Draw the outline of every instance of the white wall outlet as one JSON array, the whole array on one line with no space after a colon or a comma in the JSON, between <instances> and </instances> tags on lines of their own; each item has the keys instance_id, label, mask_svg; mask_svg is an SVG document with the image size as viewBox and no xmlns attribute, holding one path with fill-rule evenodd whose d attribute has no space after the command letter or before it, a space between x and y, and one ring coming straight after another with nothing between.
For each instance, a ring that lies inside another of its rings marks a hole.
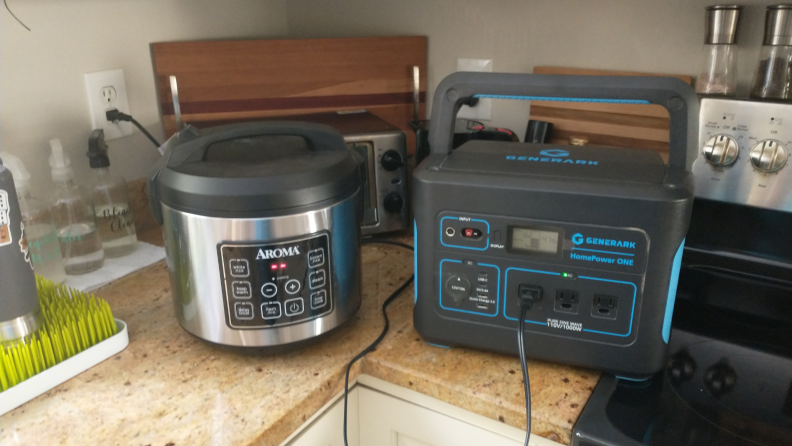
<instances>
[{"instance_id":1,"label":"white wall outlet","mask_svg":"<svg viewBox=\"0 0 792 446\"><path fill-rule=\"evenodd\" d=\"M132 124L128 122L114 123L107 121L105 113L109 109L114 108L126 114L130 114L124 76L122 68L100 72L88 73L84 75L91 120L92 129L104 129L105 140L110 140L132 135Z\"/></svg>"},{"instance_id":2,"label":"white wall outlet","mask_svg":"<svg viewBox=\"0 0 792 446\"><path fill-rule=\"evenodd\" d=\"M462 106L456 118L478 120L491 120L491 109L492 103L491 99L480 99L478 103L475 107ZM457 65L457 71L488 72L492 72L492 59L480 59L458 58Z\"/></svg>"}]
</instances>

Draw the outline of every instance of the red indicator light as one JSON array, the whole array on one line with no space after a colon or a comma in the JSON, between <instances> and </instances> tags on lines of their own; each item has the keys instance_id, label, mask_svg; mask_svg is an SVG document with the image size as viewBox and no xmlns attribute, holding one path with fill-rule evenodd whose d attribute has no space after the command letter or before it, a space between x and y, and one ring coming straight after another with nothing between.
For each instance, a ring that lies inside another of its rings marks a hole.
<instances>
[{"instance_id":1,"label":"red indicator light","mask_svg":"<svg viewBox=\"0 0 792 446\"><path fill-rule=\"evenodd\" d=\"M275 270L276 268L277 270L278 265L276 264L272 264L271 267L271 269Z\"/></svg>"},{"instance_id":2,"label":"red indicator light","mask_svg":"<svg viewBox=\"0 0 792 446\"><path fill-rule=\"evenodd\" d=\"M283 264L280 264L280 268L286 268L287 265L285 263L281 263Z\"/></svg>"}]
</instances>

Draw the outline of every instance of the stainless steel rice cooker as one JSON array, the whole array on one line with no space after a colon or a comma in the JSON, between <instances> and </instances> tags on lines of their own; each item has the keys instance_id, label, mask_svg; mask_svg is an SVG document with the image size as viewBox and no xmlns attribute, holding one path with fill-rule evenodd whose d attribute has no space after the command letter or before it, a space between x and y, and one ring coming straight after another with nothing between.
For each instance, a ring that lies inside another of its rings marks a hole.
<instances>
[{"instance_id":1,"label":"stainless steel rice cooker","mask_svg":"<svg viewBox=\"0 0 792 446\"><path fill-rule=\"evenodd\" d=\"M163 228L176 317L185 330L201 339L226 346L259 347L276 352L296 348L340 326L355 314L361 303L360 229L362 214L361 187L364 180L363 160L347 147L341 135L329 126L297 122L259 122L224 126L198 131L188 128L175 136L148 181L150 207Z\"/></svg>"}]
</instances>

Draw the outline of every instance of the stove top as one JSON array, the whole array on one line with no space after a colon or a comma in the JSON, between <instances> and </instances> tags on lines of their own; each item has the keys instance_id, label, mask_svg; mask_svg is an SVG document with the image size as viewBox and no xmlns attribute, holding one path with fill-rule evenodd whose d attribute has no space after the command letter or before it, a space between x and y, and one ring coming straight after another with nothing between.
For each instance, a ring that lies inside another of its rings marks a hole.
<instances>
[{"instance_id":1,"label":"stove top","mask_svg":"<svg viewBox=\"0 0 792 446\"><path fill-rule=\"evenodd\" d=\"M681 275L666 368L648 381L635 382L604 375L574 429L573 445L582 446L757 446L792 445L792 281L761 277L743 268L739 271L721 267L702 266L695 261L687 264Z\"/></svg>"}]
</instances>

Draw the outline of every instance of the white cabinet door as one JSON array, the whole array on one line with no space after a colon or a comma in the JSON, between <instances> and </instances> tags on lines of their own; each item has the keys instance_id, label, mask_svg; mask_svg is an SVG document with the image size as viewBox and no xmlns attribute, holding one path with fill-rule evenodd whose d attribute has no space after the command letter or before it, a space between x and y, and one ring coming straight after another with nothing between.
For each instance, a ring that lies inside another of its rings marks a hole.
<instances>
[{"instance_id":1,"label":"white cabinet door","mask_svg":"<svg viewBox=\"0 0 792 446\"><path fill-rule=\"evenodd\" d=\"M343 414L344 402L343 395L338 399L322 409L303 426L297 435L287 440L282 446L344 446L343 437ZM349 446L360 446L358 420L359 386L350 391L349 397L348 424L348 440Z\"/></svg>"},{"instance_id":2,"label":"white cabinet door","mask_svg":"<svg viewBox=\"0 0 792 446\"><path fill-rule=\"evenodd\" d=\"M362 386L358 397L361 409L359 422L361 446L462 446L467 445L508 446L522 446L521 442L481 428L440 413Z\"/></svg>"},{"instance_id":3,"label":"white cabinet door","mask_svg":"<svg viewBox=\"0 0 792 446\"><path fill-rule=\"evenodd\" d=\"M366 375L360 375L350 394L348 420L349 446L510 446L522 446L525 432L427 396ZM329 403L303 425L303 426L280 446L343 446L343 394ZM557 443L537 436L531 436L530 446L562 446Z\"/></svg>"}]
</instances>

